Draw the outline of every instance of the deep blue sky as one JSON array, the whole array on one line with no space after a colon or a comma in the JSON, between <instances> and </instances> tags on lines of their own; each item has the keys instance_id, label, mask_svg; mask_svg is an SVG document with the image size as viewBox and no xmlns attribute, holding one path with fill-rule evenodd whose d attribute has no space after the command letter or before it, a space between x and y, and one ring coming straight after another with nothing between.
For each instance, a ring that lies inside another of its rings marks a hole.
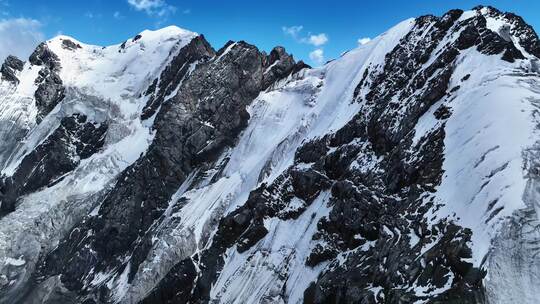
<instances>
[{"instance_id":1,"label":"deep blue sky","mask_svg":"<svg viewBox=\"0 0 540 304\"><path fill-rule=\"evenodd\" d=\"M172 24L203 34L217 50L228 40L245 40L265 50L269 50L276 45L283 45L298 58L314 63L309 58L309 53L318 48L323 49L325 60L335 58L342 52L355 47L359 38L376 36L406 18L427 14L439 15L452 8L469 9L479 4L492 5L502 10L514 12L521 16L536 29L540 29L540 1L534 0L452 1L432 0L418 1L410 0L346 1L342 0L320 1L264 1L156 0L130 0L134 1L161 1L161 6L147 10L137 10L125 0L94 0L78 1L56 0L40 1L18 0L0 0L4 5L0 7L5 19L21 17L38 20L44 37L49 38L61 33L72 36L86 43L105 45L118 43L145 29L153 29ZM328 39L328 43L317 47L301 41L306 36L325 33ZM303 30L298 35L296 40L282 31L284 26L302 26Z\"/></svg>"}]
</instances>

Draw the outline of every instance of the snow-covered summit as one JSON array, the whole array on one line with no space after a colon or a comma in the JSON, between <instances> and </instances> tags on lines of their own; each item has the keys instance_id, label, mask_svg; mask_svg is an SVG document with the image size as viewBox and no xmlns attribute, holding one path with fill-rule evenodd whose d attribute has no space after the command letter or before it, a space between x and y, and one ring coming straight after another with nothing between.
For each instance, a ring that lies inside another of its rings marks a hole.
<instances>
[{"instance_id":1,"label":"snow-covered summit","mask_svg":"<svg viewBox=\"0 0 540 304\"><path fill-rule=\"evenodd\" d=\"M104 47L84 44L68 36L59 36L47 41L48 47L59 57L61 68L59 75L67 87L75 87L84 91L88 90L87 94L95 94L107 98L115 99L135 97L148 86L148 82L153 80L168 62L174 53L189 43L198 34L174 26L170 26L156 31L146 30L120 44ZM69 47L72 43L76 47Z\"/></svg>"},{"instance_id":2,"label":"snow-covered summit","mask_svg":"<svg viewBox=\"0 0 540 304\"><path fill-rule=\"evenodd\" d=\"M105 47L86 44L69 36L60 35L41 44L24 65L22 71L14 73L19 82L15 85L7 81L1 81L0 86L6 96L13 96L3 104L3 112L2 121L12 121L14 125L7 129L0 129L0 139L12 143L5 145L0 154L0 164L12 158L11 164L6 164L8 172L15 169L22 157L47 134L50 126L47 121L41 126L34 129L37 122L50 111L57 114L45 119L54 125L66 114L77 112L99 120L110 119L114 121L131 121L139 115L146 102L143 92L168 64L170 60L198 34L173 26L153 31L146 30L122 43ZM17 142L31 130L35 134L36 140L27 139L23 142ZM16 135L2 132L15 128L22 130ZM49 70L44 60L54 62L54 69ZM27 145L27 149L18 149L11 155L16 145ZM65 98L63 103L57 102L61 98ZM86 100L80 96L88 96Z\"/></svg>"}]
</instances>

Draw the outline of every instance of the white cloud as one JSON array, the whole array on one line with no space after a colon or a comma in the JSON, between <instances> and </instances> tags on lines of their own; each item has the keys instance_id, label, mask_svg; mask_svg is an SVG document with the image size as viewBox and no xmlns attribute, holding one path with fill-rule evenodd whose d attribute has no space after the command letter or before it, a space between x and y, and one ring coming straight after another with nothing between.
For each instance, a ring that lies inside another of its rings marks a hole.
<instances>
[{"instance_id":1,"label":"white cloud","mask_svg":"<svg viewBox=\"0 0 540 304\"><path fill-rule=\"evenodd\" d=\"M101 18L102 16L102 14L95 14L89 11L87 11L84 15L85 17L90 19L97 18Z\"/></svg>"},{"instance_id":2,"label":"white cloud","mask_svg":"<svg viewBox=\"0 0 540 304\"><path fill-rule=\"evenodd\" d=\"M290 36L296 40L297 40L300 33L303 30L303 26L293 26L289 27L283 26L282 29L283 33L286 35Z\"/></svg>"},{"instance_id":3,"label":"white cloud","mask_svg":"<svg viewBox=\"0 0 540 304\"><path fill-rule=\"evenodd\" d=\"M169 5L167 5L163 7L156 12L156 15L160 17L165 17L171 14L172 14L176 13L177 9L176 7Z\"/></svg>"},{"instance_id":4,"label":"white cloud","mask_svg":"<svg viewBox=\"0 0 540 304\"><path fill-rule=\"evenodd\" d=\"M10 14L7 10L7 9L9 6L9 4L7 0L0 0L0 14L5 17L9 16Z\"/></svg>"},{"instance_id":5,"label":"white cloud","mask_svg":"<svg viewBox=\"0 0 540 304\"><path fill-rule=\"evenodd\" d=\"M282 29L283 33L287 36L292 37L296 42L300 43L313 45L316 49L309 53L309 58L315 63L319 65L324 62L324 50L320 47L326 44L329 40L329 39L326 33L312 34L308 32L307 36L301 34L304 28L302 25L300 25L287 27L283 25Z\"/></svg>"},{"instance_id":6,"label":"white cloud","mask_svg":"<svg viewBox=\"0 0 540 304\"><path fill-rule=\"evenodd\" d=\"M325 33L321 33L317 35L310 35L306 42L315 46L320 46L325 44L328 42L328 38L326 34Z\"/></svg>"},{"instance_id":7,"label":"white cloud","mask_svg":"<svg viewBox=\"0 0 540 304\"><path fill-rule=\"evenodd\" d=\"M135 10L140 11L144 11L150 16L164 18L168 17L170 15L175 13L177 9L176 7L169 4L163 0L127 0L128 4L132 6Z\"/></svg>"},{"instance_id":8,"label":"white cloud","mask_svg":"<svg viewBox=\"0 0 540 304\"><path fill-rule=\"evenodd\" d=\"M139 11L146 11L149 13L156 9L157 9L165 5L164 1L160 0L128 0L128 3L134 8Z\"/></svg>"},{"instance_id":9,"label":"white cloud","mask_svg":"<svg viewBox=\"0 0 540 304\"><path fill-rule=\"evenodd\" d=\"M323 33L318 34L314 34L308 33L308 35L303 37L300 35L303 30L302 24L297 26L293 26L287 27L283 25L282 30L284 34L291 37L295 40L300 43L310 44L317 47L325 44L329 41L327 34Z\"/></svg>"},{"instance_id":10,"label":"white cloud","mask_svg":"<svg viewBox=\"0 0 540 304\"><path fill-rule=\"evenodd\" d=\"M363 45L371 41L371 38L367 37L362 38L358 39L358 41L357 41L359 45Z\"/></svg>"},{"instance_id":11,"label":"white cloud","mask_svg":"<svg viewBox=\"0 0 540 304\"><path fill-rule=\"evenodd\" d=\"M124 18L124 17L119 11L115 11L113 14L113 17L118 20L120 20Z\"/></svg>"},{"instance_id":12,"label":"white cloud","mask_svg":"<svg viewBox=\"0 0 540 304\"><path fill-rule=\"evenodd\" d=\"M324 51L321 49L315 49L315 50L309 53L309 58L314 62L320 65L321 64L324 62Z\"/></svg>"},{"instance_id":13,"label":"white cloud","mask_svg":"<svg viewBox=\"0 0 540 304\"><path fill-rule=\"evenodd\" d=\"M13 19L0 19L0 61L2 62L9 55L15 55L25 61L31 53L40 42L44 41L44 36L41 30L42 24L37 20L25 18L17 18Z\"/></svg>"}]
</instances>

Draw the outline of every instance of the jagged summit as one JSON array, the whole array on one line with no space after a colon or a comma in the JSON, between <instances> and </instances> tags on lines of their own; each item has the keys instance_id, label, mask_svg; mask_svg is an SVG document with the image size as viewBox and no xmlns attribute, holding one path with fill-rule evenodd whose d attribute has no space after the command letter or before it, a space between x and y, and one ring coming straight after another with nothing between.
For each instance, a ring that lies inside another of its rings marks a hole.
<instances>
[{"instance_id":1,"label":"jagged summit","mask_svg":"<svg viewBox=\"0 0 540 304\"><path fill-rule=\"evenodd\" d=\"M537 303L536 279L540 274L537 225L538 156L540 81L538 34L518 16L485 6L466 11L452 10L441 16L423 16L401 22L379 36L319 68L308 68L279 46L266 53L245 41L231 41L216 50L201 35L174 27L142 32L117 45L105 47L87 45L65 35L40 45L26 63L10 56L1 68L0 101L0 303L464 303Z\"/></svg>"}]
</instances>

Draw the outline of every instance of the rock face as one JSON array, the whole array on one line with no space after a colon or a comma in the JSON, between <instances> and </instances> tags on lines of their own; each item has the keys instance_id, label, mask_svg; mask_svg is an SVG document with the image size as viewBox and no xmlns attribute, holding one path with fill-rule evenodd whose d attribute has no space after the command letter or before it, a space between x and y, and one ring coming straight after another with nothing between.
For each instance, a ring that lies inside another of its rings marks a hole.
<instances>
[{"instance_id":1,"label":"rock face","mask_svg":"<svg viewBox=\"0 0 540 304\"><path fill-rule=\"evenodd\" d=\"M34 96L38 110L38 114L36 119L38 123L64 98L64 89L62 81L59 76L58 73L61 68L58 56L53 52L49 48L46 43L41 43L31 55L29 59L31 64L42 67L34 83L38 86Z\"/></svg>"},{"instance_id":2,"label":"rock face","mask_svg":"<svg viewBox=\"0 0 540 304\"><path fill-rule=\"evenodd\" d=\"M24 141L6 151L0 186L0 303L484 303L535 302L534 279L540 271L535 259L538 234L523 224L537 221L537 162L538 102L540 98L540 41L534 30L518 16L488 7L477 7L470 11L452 10L440 17L426 16L404 21L368 43L319 68L311 68L277 46L268 54L243 41L230 41L216 52L201 35L173 27L143 32L117 46L103 47L85 45L65 36L40 44L26 64L10 56L3 66L1 87L9 101L23 95L31 101L23 111L15 102L0 104L9 115L19 111L32 119ZM33 92L20 91L33 85Z\"/></svg>"},{"instance_id":3,"label":"rock face","mask_svg":"<svg viewBox=\"0 0 540 304\"><path fill-rule=\"evenodd\" d=\"M123 172L113 191L108 194L96 216L88 218L81 227L73 227L73 233L54 250L44 266L47 271L46 276L62 274L62 282L68 289L79 290L83 289L85 282L80 279L90 281L93 274L115 267L126 267L129 282L137 272L139 265L147 256L154 236L150 228L158 222L173 194L195 168L211 162L228 146L232 145L239 132L244 128L249 118L246 107L263 88L264 56L253 46L240 41L232 45L212 60L201 63L182 84L178 94L170 101L163 105L154 122L155 138L145 155ZM125 254L132 255L129 265L116 265ZM199 57L208 56L209 49L205 47ZM105 301L91 293L92 301ZM92 237L77 231L94 231ZM71 257L71 263L56 263ZM170 86L180 82L172 77ZM169 79L162 73L162 81ZM107 296L100 291L100 297ZM289 70L295 65L291 62ZM166 91L168 86L161 86Z\"/></svg>"},{"instance_id":4,"label":"rock face","mask_svg":"<svg viewBox=\"0 0 540 304\"><path fill-rule=\"evenodd\" d=\"M0 69L0 72L2 76L2 79L18 84L19 81L15 74L18 71L22 71L23 69L24 64L21 60L14 56L8 56L5 60Z\"/></svg>"},{"instance_id":5,"label":"rock face","mask_svg":"<svg viewBox=\"0 0 540 304\"><path fill-rule=\"evenodd\" d=\"M202 63L215 56L215 52L211 46L207 43L203 36L198 36L190 41L189 44L182 48L178 54L173 59L169 65L164 69L159 78L156 78L152 84L144 94L151 95L147 103L142 112L141 119L145 120L156 114L157 109L162 105L166 97L175 94L174 90L178 87L183 80L193 71L198 63Z\"/></svg>"},{"instance_id":6,"label":"rock face","mask_svg":"<svg viewBox=\"0 0 540 304\"><path fill-rule=\"evenodd\" d=\"M50 186L59 181L63 175L75 169L80 162L98 151L103 145L107 128L106 124L95 124L91 122L87 122L87 116L76 114L72 116L67 116L62 119L58 127L44 142L39 145L30 153L23 158L19 166L13 175L2 180L2 203L1 210L4 212L10 212L14 210L15 201L19 196L33 192L44 186Z\"/></svg>"}]
</instances>

